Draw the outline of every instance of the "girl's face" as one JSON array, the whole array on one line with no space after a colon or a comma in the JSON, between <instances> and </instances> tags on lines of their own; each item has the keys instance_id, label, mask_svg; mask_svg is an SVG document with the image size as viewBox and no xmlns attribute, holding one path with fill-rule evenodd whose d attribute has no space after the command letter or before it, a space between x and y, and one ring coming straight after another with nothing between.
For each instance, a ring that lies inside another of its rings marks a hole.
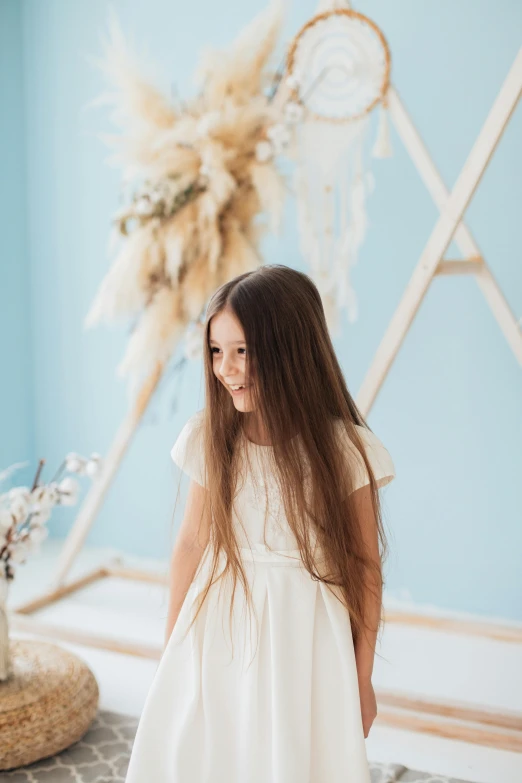
<instances>
[{"instance_id":1,"label":"girl's face","mask_svg":"<svg viewBox=\"0 0 522 783\"><path fill-rule=\"evenodd\" d=\"M224 310L212 317L210 324L209 341L214 373L230 394L237 410L243 412L253 411L251 384L246 385L246 343L243 329L237 317L230 310Z\"/></svg>"}]
</instances>

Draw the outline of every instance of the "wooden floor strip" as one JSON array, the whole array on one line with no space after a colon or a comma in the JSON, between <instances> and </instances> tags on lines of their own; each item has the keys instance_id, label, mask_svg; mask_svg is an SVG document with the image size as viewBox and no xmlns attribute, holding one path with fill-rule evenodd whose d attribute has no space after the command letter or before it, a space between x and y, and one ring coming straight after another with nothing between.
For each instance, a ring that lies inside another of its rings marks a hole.
<instances>
[{"instance_id":1,"label":"wooden floor strip","mask_svg":"<svg viewBox=\"0 0 522 783\"><path fill-rule=\"evenodd\" d=\"M510 731L518 732L522 735L522 713L509 712L482 706L473 706L468 703L460 702L448 702L438 701L401 693L376 689L377 703L389 707L402 709L418 713L425 713L475 724L480 724Z\"/></svg>"},{"instance_id":2,"label":"wooden floor strip","mask_svg":"<svg viewBox=\"0 0 522 783\"><path fill-rule=\"evenodd\" d=\"M125 641L68 628L40 621L32 617L11 612L9 616L9 625L11 629L19 632L32 634L49 639L51 641L63 641L83 646L90 647L116 653L148 659L159 660L162 652L161 648L130 641Z\"/></svg>"},{"instance_id":3,"label":"wooden floor strip","mask_svg":"<svg viewBox=\"0 0 522 783\"><path fill-rule=\"evenodd\" d=\"M408 711L402 711L385 708L378 711L376 723L395 728L462 742L476 744L502 750L522 753L522 733L499 729L486 729L480 725L436 718L431 718Z\"/></svg>"},{"instance_id":4,"label":"wooden floor strip","mask_svg":"<svg viewBox=\"0 0 522 783\"><path fill-rule=\"evenodd\" d=\"M422 627L438 631L485 637L497 641L502 641L522 644L522 627L484 621L438 616L395 610L384 610L385 622Z\"/></svg>"}]
</instances>

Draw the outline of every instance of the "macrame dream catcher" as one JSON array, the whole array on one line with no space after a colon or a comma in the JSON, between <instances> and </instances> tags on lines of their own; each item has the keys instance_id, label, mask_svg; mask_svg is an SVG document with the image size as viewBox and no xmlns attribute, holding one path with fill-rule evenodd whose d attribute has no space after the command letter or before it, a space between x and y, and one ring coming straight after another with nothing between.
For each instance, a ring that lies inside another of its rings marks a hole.
<instances>
[{"instance_id":1,"label":"macrame dream catcher","mask_svg":"<svg viewBox=\"0 0 522 783\"><path fill-rule=\"evenodd\" d=\"M350 274L367 229L366 198L372 187L372 175L365 167L364 150L371 110L380 104L381 109L377 137L372 153L375 158L391 156L386 105L386 96L389 84L390 56L388 45L381 31L370 19L352 10L322 3L318 14L301 29L293 41L288 54L286 83L291 95L285 107L286 122L294 125L293 152L296 159L296 191L301 249L321 293L331 331L338 331L340 309L346 308L350 322L357 320L358 308Z\"/></svg>"}]
</instances>

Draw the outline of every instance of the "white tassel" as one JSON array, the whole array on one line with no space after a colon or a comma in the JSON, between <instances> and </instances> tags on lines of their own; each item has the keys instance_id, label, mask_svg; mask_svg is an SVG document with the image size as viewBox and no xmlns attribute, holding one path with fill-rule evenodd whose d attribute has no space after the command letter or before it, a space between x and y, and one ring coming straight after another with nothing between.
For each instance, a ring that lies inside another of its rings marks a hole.
<instances>
[{"instance_id":1,"label":"white tassel","mask_svg":"<svg viewBox=\"0 0 522 783\"><path fill-rule=\"evenodd\" d=\"M378 127L377 136L372 152L372 156L375 158L390 158L393 154L393 150L391 144L389 128L389 120L386 102L381 101L380 112Z\"/></svg>"}]
</instances>

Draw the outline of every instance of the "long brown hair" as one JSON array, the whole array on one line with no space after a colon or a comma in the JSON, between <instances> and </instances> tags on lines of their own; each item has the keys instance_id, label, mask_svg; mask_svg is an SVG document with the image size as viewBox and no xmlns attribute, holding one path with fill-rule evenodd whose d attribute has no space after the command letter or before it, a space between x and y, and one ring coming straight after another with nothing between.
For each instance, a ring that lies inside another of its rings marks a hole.
<instances>
[{"instance_id":1,"label":"long brown hair","mask_svg":"<svg viewBox=\"0 0 522 783\"><path fill-rule=\"evenodd\" d=\"M263 423L271 443L274 465L288 523L297 541L303 563L312 578L323 581L348 609L355 644L366 624L364 614L366 591L377 589L381 607L380 628L382 617L383 564L388 548L382 522L379 494L374 475L355 425L368 427L348 390L331 341L319 292L309 276L283 265L271 264L240 275L218 288L208 302L204 334L204 355L206 402L202 424L203 430L205 477L211 522L210 541L211 564L209 578L199 597L199 606L191 624L195 621L211 586L227 575L232 577L232 599L239 579L250 602L250 592L232 522L232 510L238 477L237 448L248 413L237 411L228 391L214 374L209 338L211 318L225 310L232 311L243 327L246 344L246 382L253 386L255 414ZM353 471L338 438L339 424L360 455L368 471L372 502L378 534L380 560L377 564L367 552L353 501ZM319 570L314 560L312 545L315 541L320 546L326 567ZM217 573L222 560L225 564L222 572Z\"/></svg>"}]
</instances>

